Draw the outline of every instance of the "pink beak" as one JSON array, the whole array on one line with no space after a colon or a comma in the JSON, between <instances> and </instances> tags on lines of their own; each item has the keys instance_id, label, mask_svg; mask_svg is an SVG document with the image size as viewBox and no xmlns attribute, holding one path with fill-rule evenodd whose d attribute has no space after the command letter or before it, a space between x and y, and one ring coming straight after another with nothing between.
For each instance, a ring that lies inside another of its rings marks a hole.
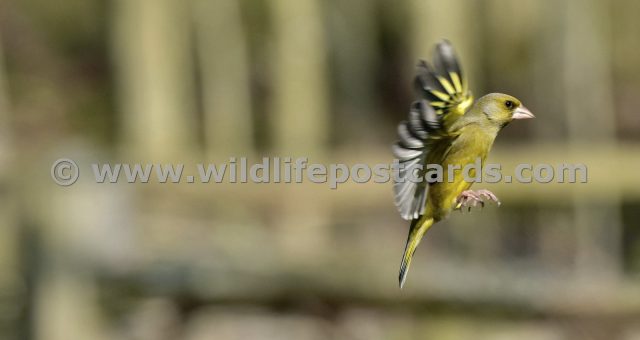
<instances>
[{"instance_id":1,"label":"pink beak","mask_svg":"<svg viewBox=\"0 0 640 340\"><path fill-rule=\"evenodd\" d=\"M519 106L514 112L512 116L513 119L526 119L535 118L535 117L526 107L522 106Z\"/></svg>"}]
</instances>

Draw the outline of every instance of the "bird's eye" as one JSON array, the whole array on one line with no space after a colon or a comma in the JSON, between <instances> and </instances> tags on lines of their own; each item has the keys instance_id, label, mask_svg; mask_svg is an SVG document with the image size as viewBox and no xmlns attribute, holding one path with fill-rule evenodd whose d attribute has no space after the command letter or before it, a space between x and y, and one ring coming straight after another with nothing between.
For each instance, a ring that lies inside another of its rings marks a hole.
<instances>
[{"instance_id":1,"label":"bird's eye","mask_svg":"<svg viewBox=\"0 0 640 340\"><path fill-rule=\"evenodd\" d=\"M507 108L508 109L513 109L514 107L514 102L509 100L508 99L505 103L505 105Z\"/></svg>"}]
</instances>

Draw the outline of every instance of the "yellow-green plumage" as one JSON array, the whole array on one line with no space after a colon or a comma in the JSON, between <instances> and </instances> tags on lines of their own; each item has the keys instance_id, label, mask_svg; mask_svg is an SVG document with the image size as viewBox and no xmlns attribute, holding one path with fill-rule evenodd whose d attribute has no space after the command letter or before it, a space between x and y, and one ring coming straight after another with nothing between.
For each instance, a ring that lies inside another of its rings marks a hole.
<instances>
[{"instance_id":1,"label":"yellow-green plumage","mask_svg":"<svg viewBox=\"0 0 640 340\"><path fill-rule=\"evenodd\" d=\"M503 94L495 93L484 96L473 104L473 98L466 85L467 81L463 74L450 44L446 41L438 44L434 59L435 71L425 61L419 64L419 73L416 79L416 85L423 98L413 105L407 122L402 122L399 129L400 141L394 147L394 153L405 166L423 165L423 169L428 164L440 164L443 170L443 180L432 183L409 183L405 181L395 183L396 204L403 218L412 220L410 230L400 268L399 279L400 287L404 285L413 254L421 239L432 225L446 218L454 208L459 207L458 198L462 193L470 188L472 183L466 181L462 173L465 165L474 163L479 158L483 164L499 131L513 119L533 117L516 98ZM451 179L447 170L450 165L457 166ZM407 170L400 174L406 181ZM471 177L476 177L472 170Z\"/></svg>"}]
</instances>

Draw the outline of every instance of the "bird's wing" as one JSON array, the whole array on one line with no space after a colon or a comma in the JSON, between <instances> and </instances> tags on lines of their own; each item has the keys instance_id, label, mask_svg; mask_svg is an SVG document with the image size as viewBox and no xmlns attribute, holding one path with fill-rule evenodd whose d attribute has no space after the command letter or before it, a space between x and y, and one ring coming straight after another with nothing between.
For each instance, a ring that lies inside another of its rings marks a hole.
<instances>
[{"instance_id":1,"label":"bird's wing","mask_svg":"<svg viewBox=\"0 0 640 340\"><path fill-rule=\"evenodd\" d=\"M418 73L415 79L415 85L422 98L413 103L407 121L402 121L398 127L399 142L393 145L393 152L401 165L398 176L394 177L394 185L395 203L402 217L407 220L415 219L424 213L428 194L428 183L422 178L421 182L414 181L424 175L425 169L419 170L418 166L424 167L430 150L447 150L446 144L450 145L456 134L450 128L454 122L466 112L473 102L473 98L468 88L468 83L459 64L454 49L448 41L443 41L437 45L433 62L435 69L425 61L421 61L418 66ZM437 161L431 154L430 162Z\"/></svg>"},{"instance_id":2,"label":"bird's wing","mask_svg":"<svg viewBox=\"0 0 640 340\"><path fill-rule=\"evenodd\" d=\"M442 119L442 128L446 130L469 109L473 102L473 97L468 88L468 81L459 64L455 51L450 43L445 40L437 45L433 59L433 66L422 59L418 65L418 73L415 79L415 87L418 92L429 104Z\"/></svg>"}]
</instances>

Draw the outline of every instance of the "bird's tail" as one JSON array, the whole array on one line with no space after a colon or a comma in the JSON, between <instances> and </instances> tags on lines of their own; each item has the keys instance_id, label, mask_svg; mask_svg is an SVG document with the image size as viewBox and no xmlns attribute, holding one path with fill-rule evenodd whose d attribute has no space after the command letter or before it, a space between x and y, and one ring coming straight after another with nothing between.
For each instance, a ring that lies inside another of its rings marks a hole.
<instances>
[{"instance_id":1,"label":"bird's tail","mask_svg":"<svg viewBox=\"0 0 640 340\"><path fill-rule=\"evenodd\" d=\"M404 254L401 263L399 274L399 285L401 289L405 282L412 257L425 232L434 224L434 219L423 215L419 219L413 220L411 225L410 230L406 244Z\"/></svg>"}]
</instances>

